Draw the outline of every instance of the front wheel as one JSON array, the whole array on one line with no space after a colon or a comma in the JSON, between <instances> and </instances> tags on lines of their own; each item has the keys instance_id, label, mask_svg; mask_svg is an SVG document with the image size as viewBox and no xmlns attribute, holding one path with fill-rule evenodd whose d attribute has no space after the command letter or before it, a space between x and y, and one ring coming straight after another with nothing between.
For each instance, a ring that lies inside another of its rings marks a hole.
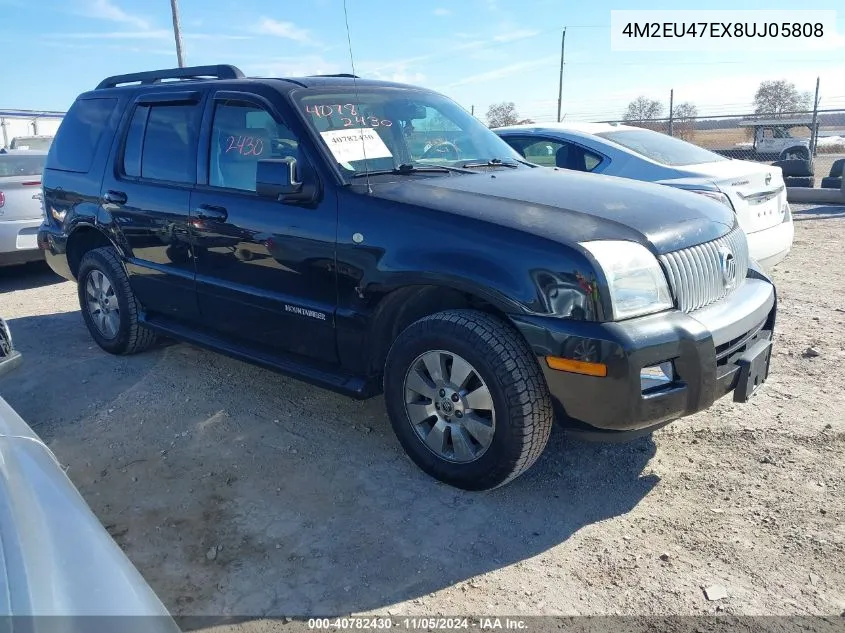
<instances>
[{"instance_id":1,"label":"front wheel","mask_svg":"<svg viewBox=\"0 0 845 633\"><path fill-rule=\"evenodd\" d=\"M386 405L393 429L406 452L422 470L439 480L462 489L483 490L501 486L525 472L542 453L551 432L553 413L550 395L536 358L520 334L495 317L470 310L455 310L435 314L415 322L396 338L388 355L384 381Z\"/></svg>"}]
</instances>

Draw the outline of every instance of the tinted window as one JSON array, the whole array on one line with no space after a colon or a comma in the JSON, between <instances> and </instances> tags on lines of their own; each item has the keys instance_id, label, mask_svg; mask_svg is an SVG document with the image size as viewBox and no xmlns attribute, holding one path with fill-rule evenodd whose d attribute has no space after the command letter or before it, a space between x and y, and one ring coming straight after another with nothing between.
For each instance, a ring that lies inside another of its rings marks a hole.
<instances>
[{"instance_id":1,"label":"tinted window","mask_svg":"<svg viewBox=\"0 0 845 633\"><path fill-rule=\"evenodd\" d=\"M209 185L255 192L257 163L259 159L288 158L302 159L298 152L299 142L287 126L276 121L268 112L253 104L233 101L219 101L215 106L209 160Z\"/></svg>"},{"instance_id":2,"label":"tinted window","mask_svg":"<svg viewBox=\"0 0 845 633\"><path fill-rule=\"evenodd\" d=\"M184 183L194 183L196 176L196 143L201 111L198 104L154 106L149 108L143 142L140 177L145 178Z\"/></svg>"},{"instance_id":3,"label":"tinted window","mask_svg":"<svg viewBox=\"0 0 845 633\"><path fill-rule=\"evenodd\" d=\"M0 154L0 177L19 176L30 176L41 175L45 163L46 155L26 155Z\"/></svg>"},{"instance_id":4,"label":"tinted window","mask_svg":"<svg viewBox=\"0 0 845 633\"><path fill-rule=\"evenodd\" d=\"M141 157L144 133L145 128L150 107L144 106L140 106L135 110L126 135L124 148L123 161L123 173L128 176L136 177L140 177L141 173Z\"/></svg>"},{"instance_id":5,"label":"tinted window","mask_svg":"<svg viewBox=\"0 0 845 633\"><path fill-rule=\"evenodd\" d=\"M578 145L554 139L538 139L534 137L526 138L507 138L507 142L524 156L529 162L549 167L555 167L588 172L594 170L602 161L602 157Z\"/></svg>"},{"instance_id":6,"label":"tinted window","mask_svg":"<svg viewBox=\"0 0 845 633\"><path fill-rule=\"evenodd\" d=\"M725 157L682 140L660 133L644 129L624 130L598 133L598 136L614 142L658 163L671 166L680 166L727 160Z\"/></svg>"},{"instance_id":7,"label":"tinted window","mask_svg":"<svg viewBox=\"0 0 845 633\"><path fill-rule=\"evenodd\" d=\"M118 99L110 98L96 98L76 101L63 119L51 148L47 161L47 168L83 173L89 171L98 145L105 130L110 116L114 112Z\"/></svg>"}]
</instances>

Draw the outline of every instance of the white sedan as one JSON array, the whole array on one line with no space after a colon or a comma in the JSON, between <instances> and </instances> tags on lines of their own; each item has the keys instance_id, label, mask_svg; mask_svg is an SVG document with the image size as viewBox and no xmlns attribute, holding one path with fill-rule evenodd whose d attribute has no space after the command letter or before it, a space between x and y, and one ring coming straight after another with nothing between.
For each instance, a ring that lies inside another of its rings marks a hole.
<instances>
[{"instance_id":1,"label":"white sedan","mask_svg":"<svg viewBox=\"0 0 845 633\"><path fill-rule=\"evenodd\" d=\"M608 123L552 123L543 125L529 124L498 128L493 130L528 161L544 166L591 172L657 183L684 189L713 198L731 208L747 235L751 256L766 268L771 268L784 259L792 248L794 229L781 168L748 161L729 159L677 138L643 128Z\"/></svg>"}]
</instances>

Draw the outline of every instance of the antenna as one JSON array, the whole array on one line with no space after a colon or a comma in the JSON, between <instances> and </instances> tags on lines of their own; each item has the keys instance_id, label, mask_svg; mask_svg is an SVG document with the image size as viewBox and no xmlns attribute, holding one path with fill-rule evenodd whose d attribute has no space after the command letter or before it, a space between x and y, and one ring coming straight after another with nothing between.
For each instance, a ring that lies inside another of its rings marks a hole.
<instances>
[{"instance_id":1,"label":"antenna","mask_svg":"<svg viewBox=\"0 0 845 633\"><path fill-rule=\"evenodd\" d=\"M351 38L348 20L347 4L347 0L343 0L343 6L349 53L352 70L352 79L355 93L355 97L360 109L360 98L357 83L357 74L355 70L353 53L352 50ZM365 176L368 195L372 193L370 182L368 161L366 153L366 144L363 135L363 129L359 128L361 136L362 150L364 157Z\"/></svg>"}]
</instances>

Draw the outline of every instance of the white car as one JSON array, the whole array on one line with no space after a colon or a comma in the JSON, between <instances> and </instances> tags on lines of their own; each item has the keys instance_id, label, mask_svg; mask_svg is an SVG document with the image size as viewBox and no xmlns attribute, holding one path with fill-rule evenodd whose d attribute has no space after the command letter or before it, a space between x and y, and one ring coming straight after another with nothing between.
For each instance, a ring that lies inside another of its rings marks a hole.
<instances>
[{"instance_id":1,"label":"white car","mask_svg":"<svg viewBox=\"0 0 845 633\"><path fill-rule=\"evenodd\" d=\"M41 198L41 177L47 155L47 151L25 150L0 150L0 266L21 264L44 259L43 251L39 250L37 244L37 232L43 218Z\"/></svg>"},{"instance_id":2,"label":"white car","mask_svg":"<svg viewBox=\"0 0 845 633\"><path fill-rule=\"evenodd\" d=\"M179 633L179 629L159 599L95 516L67 476L52 452L21 417L0 396L0 560L0 616L12 625L7 630L48 631L119 631L125 633ZM0 376L4 376L21 363L22 355L13 348L11 332L0 317ZM64 616L53 620L34 621L35 616Z\"/></svg>"},{"instance_id":3,"label":"white car","mask_svg":"<svg viewBox=\"0 0 845 633\"><path fill-rule=\"evenodd\" d=\"M541 125L529 124L498 128L493 130L527 160L540 165L597 173L657 183L680 188L715 199L733 210L747 235L751 257L769 269L784 259L791 249L795 234L781 168L748 161L729 159L682 140L643 128L607 123L552 123Z\"/></svg>"}]
</instances>

